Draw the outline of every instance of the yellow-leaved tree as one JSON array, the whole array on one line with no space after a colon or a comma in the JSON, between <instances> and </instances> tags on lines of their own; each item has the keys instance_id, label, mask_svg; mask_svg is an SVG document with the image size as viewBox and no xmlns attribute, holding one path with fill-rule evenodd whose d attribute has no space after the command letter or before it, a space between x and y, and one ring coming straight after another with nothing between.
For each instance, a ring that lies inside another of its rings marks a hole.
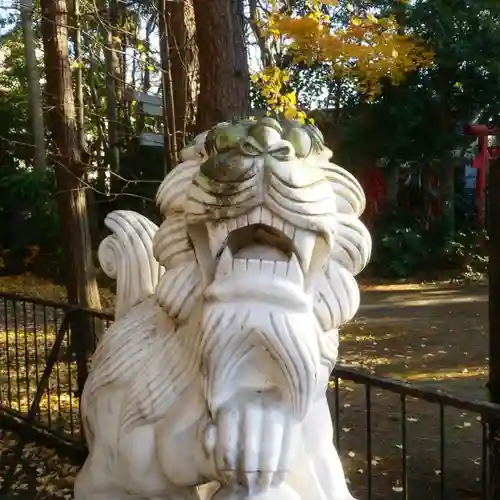
<instances>
[{"instance_id":1,"label":"yellow-leaved tree","mask_svg":"<svg viewBox=\"0 0 500 500\"><path fill-rule=\"evenodd\" d=\"M432 63L433 53L417 39L406 34L394 15L382 17L375 7L366 1L352 4L335 0L304 0L300 1L282 0L271 0L266 9L250 11L261 51L271 46L279 46L281 61L286 60L288 64L279 64L269 55L263 59L266 67L253 75L252 79L270 108L288 118L307 119L304 111L298 108L295 90L290 90L289 80L294 67L322 63L328 64L333 78L349 78L369 99L380 92L382 80L387 79L394 83L399 83L407 72L428 66ZM403 5L407 0L398 0Z\"/></svg>"}]
</instances>

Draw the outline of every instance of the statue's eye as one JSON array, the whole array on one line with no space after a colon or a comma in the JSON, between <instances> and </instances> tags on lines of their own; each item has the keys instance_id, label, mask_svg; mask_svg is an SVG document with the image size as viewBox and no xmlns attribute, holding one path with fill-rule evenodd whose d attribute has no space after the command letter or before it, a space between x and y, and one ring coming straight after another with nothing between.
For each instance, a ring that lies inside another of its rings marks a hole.
<instances>
[{"instance_id":1,"label":"statue's eye","mask_svg":"<svg viewBox=\"0 0 500 500\"><path fill-rule=\"evenodd\" d=\"M308 156L311 152L312 148L312 140L308 132L302 127L291 127L287 132L284 138L291 143L295 151L296 156L299 158L304 158Z\"/></svg>"},{"instance_id":2,"label":"statue's eye","mask_svg":"<svg viewBox=\"0 0 500 500\"><path fill-rule=\"evenodd\" d=\"M224 152L229 150L235 147L239 143L241 139L241 135L237 131L232 129L232 127L228 127L227 129L222 131L216 136L215 141L216 148L218 152Z\"/></svg>"},{"instance_id":3,"label":"statue's eye","mask_svg":"<svg viewBox=\"0 0 500 500\"><path fill-rule=\"evenodd\" d=\"M258 155L262 153L262 149L258 147L257 143L253 137L248 137L245 141L240 144L240 148L241 152L245 155L254 156Z\"/></svg>"}]
</instances>

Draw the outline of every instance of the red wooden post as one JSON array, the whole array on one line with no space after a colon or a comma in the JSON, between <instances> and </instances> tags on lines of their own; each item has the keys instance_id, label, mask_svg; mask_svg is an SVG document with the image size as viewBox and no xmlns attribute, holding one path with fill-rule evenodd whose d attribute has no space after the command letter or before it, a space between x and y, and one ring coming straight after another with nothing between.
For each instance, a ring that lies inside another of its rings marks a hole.
<instances>
[{"instance_id":1,"label":"red wooden post","mask_svg":"<svg viewBox=\"0 0 500 500\"><path fill-rule=\"evenodd\" d=\"M472 163L472 167L477 169L476 186L477 216L477 224L479 229L484 229L485 225L486 188L486 172L490 156L488 145L488 136L500 135L500 129L489 125L473 124L465 126L465 133L476 136L479 141L479 151Z\"/></svg>"}]
</instances>

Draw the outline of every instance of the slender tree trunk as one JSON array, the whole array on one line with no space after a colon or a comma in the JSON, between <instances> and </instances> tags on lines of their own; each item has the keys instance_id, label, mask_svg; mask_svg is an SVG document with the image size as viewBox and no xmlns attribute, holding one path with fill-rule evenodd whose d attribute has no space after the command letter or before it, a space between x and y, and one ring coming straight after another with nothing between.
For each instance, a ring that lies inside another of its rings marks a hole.
<instances>
[{"instance_id":1,"label":"slender tree trunk","mask_svg":"<svg viewBox=\"0 0 500 500\"><path fill-rule=\"evenodd\" d=\"M193 0L196 24L196 31L199 54L200 76L200 90L197 113L197 127L198 131L206 130L221 121L237 119L248 115L250 105L249 98L249 73L244 33L243 0Z\"/></svg>"},{"instance_id":2,"label":"slender tree trunk","mask_svg":"<svg viewBox=\"0 0 500 500\"><path fill-rule=\"evenodd\" d=\"M194 130L199 88L199 76L198 53L196 42L196 33L193 4L192 0L185 0L181 2L166 2L169 37L170 58L173 87L174 112L176 127L176 140L177 148L181 149L186 143L186 135Z\"/></svg>"},{"instance_id":3,"label":"slender tree trunk","mask_svg":"<svg viewBox=\"0 0 500 500\"><path fill-rule=\"evenodd\" d=\"M118 109L117 102L118 88L120 77L120 61L118 53L120 49L120 42L116 28L118 21L118 9L116 0L109 0L109 7L106 0L101 0L100 5L100 9L101 13L106 13L104 21L102 24L102 33L105 41L104 48L104 53L106 77L106 104L108 127L108 146L107 153L108 163L113 172L118 172L120 159L118 143L119 142L118 131Z\"/></svg>"},{"instance_id":4,"label":"slender tree trunk","mask_svg":"<svg viewBox=\"0 0 500 500\"><path fill-rule=\"evenodd\" d=\"M85 185L85 170L81 162L81 153L78 142L76 117L71 82L71 73L68 55L68 16L66 0L41 0L42 16L42 33L44 48L45 69L47 82L47 96L49 107L49 127L56 152L55 157L55 170L60 220L62 231L62 241L67 269L66 274L69 301L85 307L100 308L100 301L95 269L93 262L87 211L87 199Z\"/></svg>"},{"instance_id":5,"label":"slender tree trunk","mask_svg":"<svg viewBox=\"0 0 500 500\"><path fill-rule=\"evenodd\" d=\"M75 70L75 90L77 118L77 126L79 147L83 153L87 151L85 134L84 111L83 84L82 52L81 48L82 42L81 36L80 13L80 0L73 0L73 27L72 34L76 67Z\"/></svg>"},{"instance_id":6,"label":"slender tree trunk","mask_svg":"<svg viewBox=\"0 0 500 500\"><path fill-rule=\"evenodd\" d=\"M174 97L172 76L170 55L170 39L171 39L169 27L170 23L170 13L167 8L167 0L158 0L159 25L160 41L160 53L162 69L163 120L164 136L164 154L165 174L169 172L177 162L176 120L175 120Z\"/></svg>"},{"instance_id":7,"label":"slender tree trunk","mask_svg":"<svg viewBox=\"0 0 500 500\"><path fill-rule=\"evenodd\" d=\"M33 15L33 0L21 0L21 18L23 30L27 77L30 108L31 125L34 144L34 167L41 170L45 169L45 146L44 127L43 112L40 85L40 79L37 64L35 49L35 44L32 19Z\"/></svg>"},{"instance_id":8,"label":"slender tree trunk","mask_svg":"<svg viewBox=\"0 0 500 500\"><path fill-rule=\"evenodd\" d=\"M266 37L262 30L259 13L259 4L258 0L249 0L248 5L250 17L250 25L257 40L259 48L262 67L266 67L272 65L272 55L266 44Z\"/></svg>"}]
</instances>

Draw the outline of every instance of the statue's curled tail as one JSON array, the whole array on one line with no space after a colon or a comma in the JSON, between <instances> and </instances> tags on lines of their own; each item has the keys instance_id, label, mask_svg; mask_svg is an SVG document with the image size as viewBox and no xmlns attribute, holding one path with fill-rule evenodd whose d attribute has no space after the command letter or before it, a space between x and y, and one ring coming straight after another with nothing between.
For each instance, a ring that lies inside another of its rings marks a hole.
<instances>
[{"instance_id":1,"label":"statue's curled tail","mask_svg":"<svg viewBox=\"0 0 500 500\"><path fill-rule=\"evenodd\" d=\"M115 318L119 319L133 307L139 304L154 293L159 280L164 270L153 256L153 237L158 229L157 225L138 213L126 210L118 210L109 214L105 220L105 224L113 233L105 238L99 246L98 254L100 264L107 276L117 280Z\"/></svg>"}]
</instances>

